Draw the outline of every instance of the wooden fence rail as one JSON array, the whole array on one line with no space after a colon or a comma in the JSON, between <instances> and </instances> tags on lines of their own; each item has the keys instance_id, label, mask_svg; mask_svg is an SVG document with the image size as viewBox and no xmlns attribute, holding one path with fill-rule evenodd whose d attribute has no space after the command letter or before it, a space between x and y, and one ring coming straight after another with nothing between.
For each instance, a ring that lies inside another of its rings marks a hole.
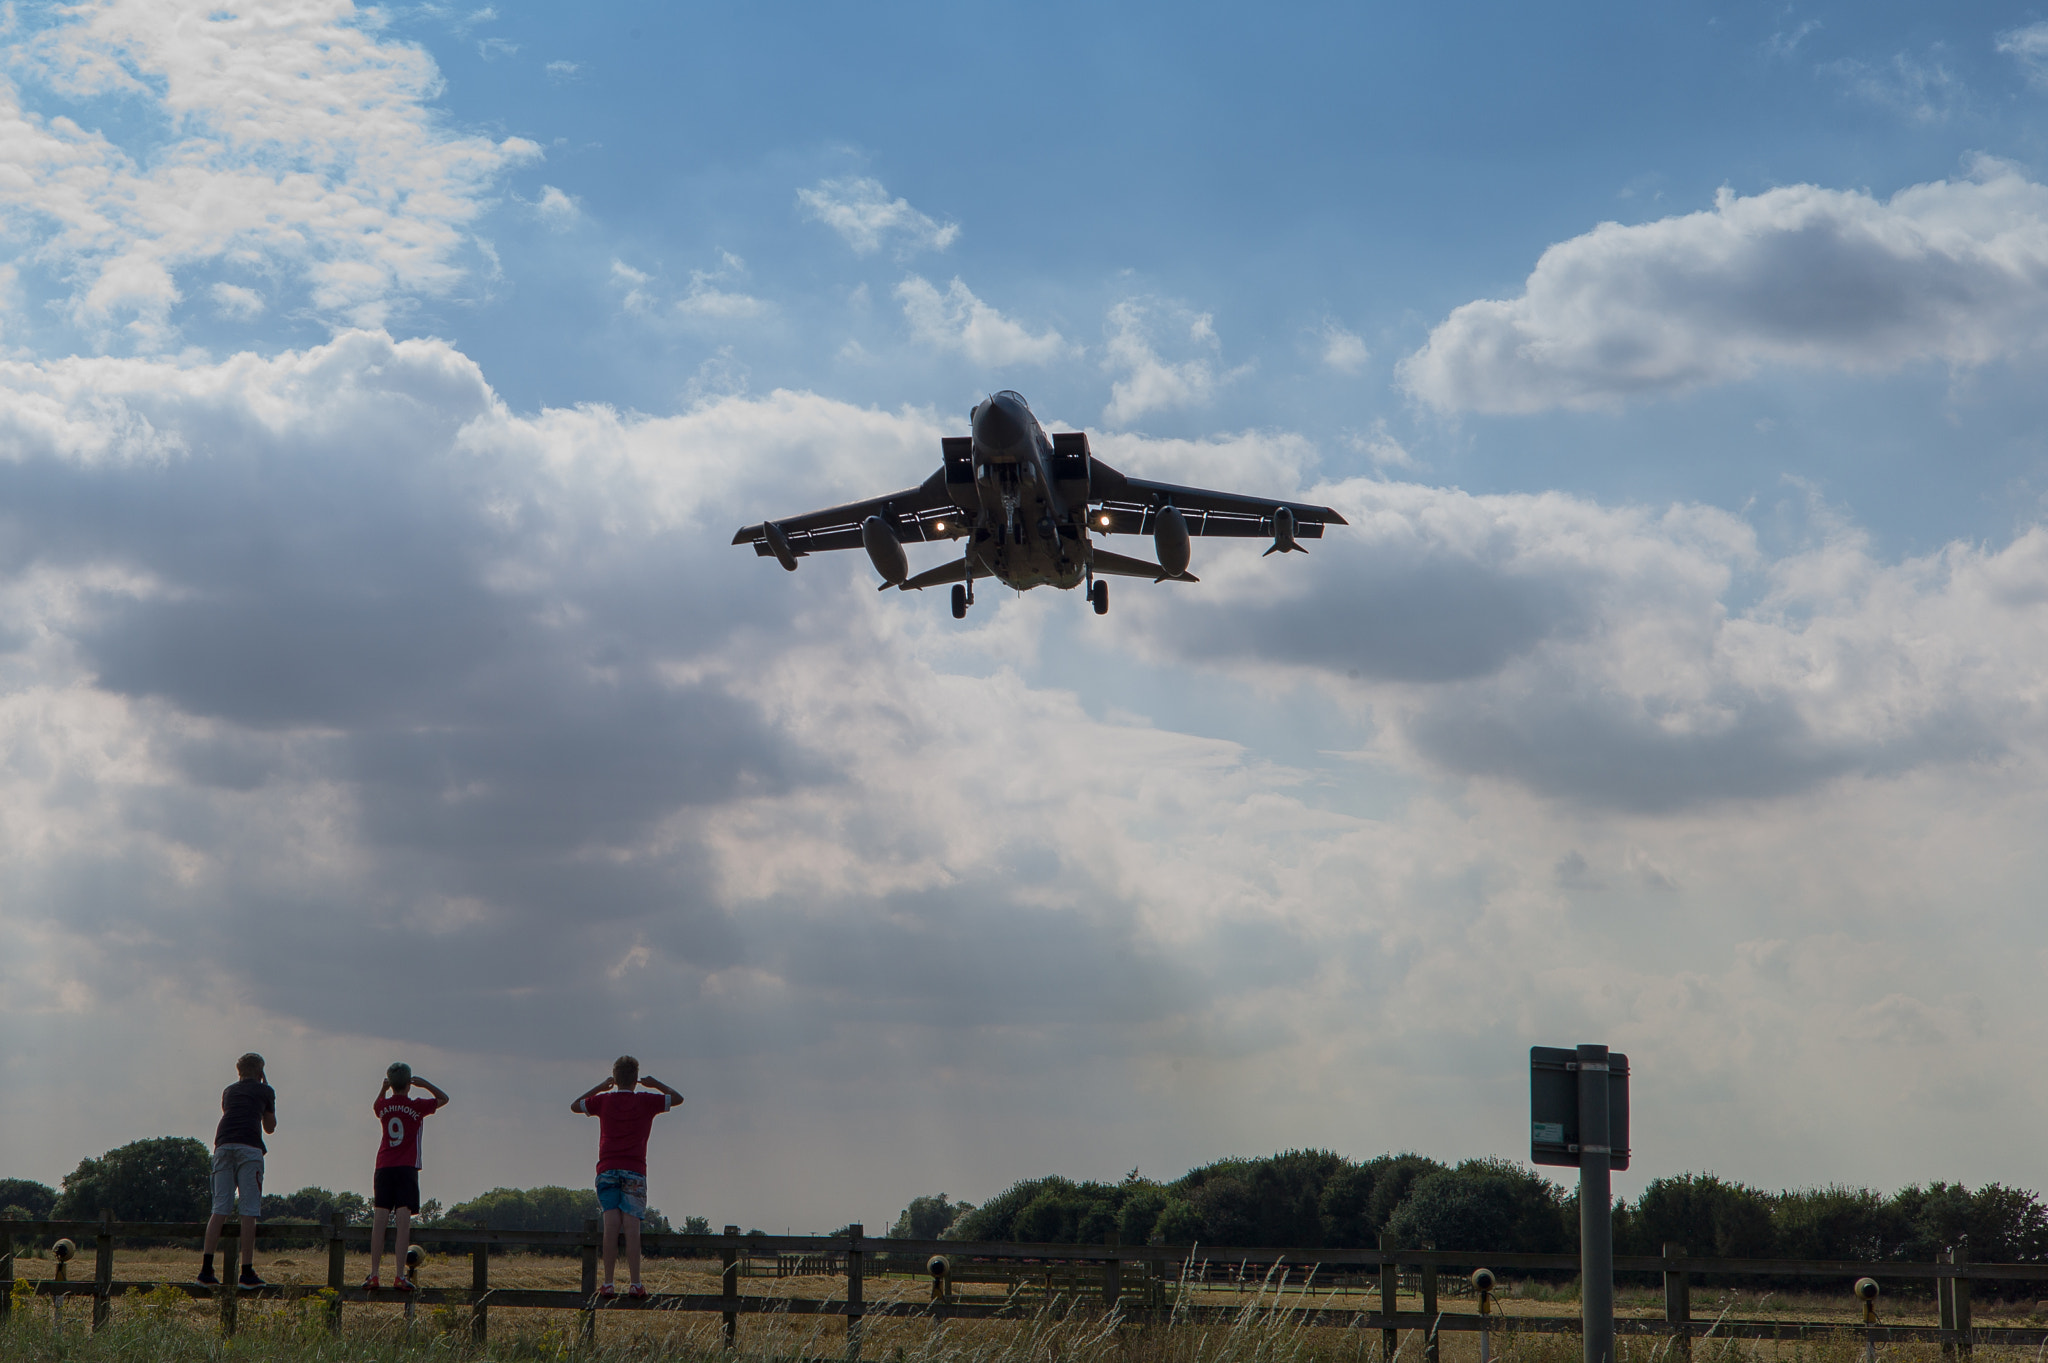
<instances>
[{"instance_id":1,"label":"wooden fence rail","mask_svg":"<svg viewBox=\"0 0 2048 1363\"><path fill-rule=\"evenodd\" d=\"M655 1293L643 1298L595 1296L600 1225L592 1220L582 1232L502 1231L474 1228L415 1228L410 1239L421 1246L471 1250L470 1287L419 1289L406 1296L419 1305L469 1306L469 1333L479 1344L487 1339L491 1307L578 1310L586 1340L600 1311L720 1312L729 1345L741 1315L840 1317L846 1324L846 1358L858 1363L863 1320L870 1318L949 1320L1015 1318L1039 1306L937 1292L931 1301L868 1302L863 1281L879 1259L898 1269L922 1266L930 1255L945 1256L967 1282L1006 1265L1013 1274L1047 1274L1046 1306L1083 1310L1082 1292L1054 1293L1055 1269L1072 1288L1084 1274L1099 1296L1086 1304L1135 1325L1241 1319L1246 1307L1124 1292L1124 1265L1141 1265L1146 1284L1201 1283L1212 1265L1239 1265L1254 1279L1307 1281L1250 1310L1311 1326L1382 1331L1382 1359L1392 1360L1400 1331L1422 1331L1424 1363L1437 1363L1437 1337L1445 1332L1577 1333L1580 1319L1439 1310L1438 1270L1449 1268L1574 1273L1576 1256L1407 1249L1387 1244L1375 1249L1038 1244L869 1239L858 1225L839 1237L667 1233L642 1235L646 1253L716 1260L722 1269L718 1294ZM1693 1338L1722 1337L1788 1341L1839 1337L1882 1343L1939 1343L1946 1354L1967 1353L1975 1345L2048 1346L2048 1328L1973 1327L1970 1308L1972 1282L2048 1283L2048 1264L1974 1264L1958 1249L1935 1263L1697 1257L1669 1245L1664 1255L1616 1257L1616 1271L1663 1275L1664 1319L1617 1318L1618 1333L1668 1336L1687 1345ZM113 1299L132 1290L170 1289L218 1302L223 1331L235 1331L239 1300L318 1300L337 1330L345 1303L395 1303L399 1295L353 1288L345 1281L346 1253L370 1248L367 1225L269 1223L256 1227L258 1240L321 1243L327 1249L326 1282L233 1289L241 1243L231 1223L221 1236L221 1287L114 1278L115 1240L199 1240L204 1223L117 1222L110 1212L93 1221L0 1222L0 1323L13 1306L16 1242L70 1238L93 1249L91 1279L37 1281L35 1297L89 1299L95 1330L107 1324ZM1831 1280L1934 1281L1938 1326L1691 1318L1691 1279L1693 1274ZM740 1294L742 1264L754 1257L795 1258L845 1276L844 1296L817 1300ZM581 1253L581 1286L575 1291L490 1286L490 1249L513 1246ZM1378 1273L1378 1309L1352 1310L1317 1302L1314 1284L1321 1275L1358 1275ZM1424 1310L1395 1309L1403 1269L1415 1274Z\"/></svg>"}]
</instances>

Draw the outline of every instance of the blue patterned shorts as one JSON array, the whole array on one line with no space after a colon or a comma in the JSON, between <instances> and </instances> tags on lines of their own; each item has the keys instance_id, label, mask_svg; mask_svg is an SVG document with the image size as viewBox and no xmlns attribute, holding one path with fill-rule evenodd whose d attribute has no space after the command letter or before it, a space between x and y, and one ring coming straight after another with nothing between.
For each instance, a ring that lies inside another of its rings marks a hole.
<instances>
[{"instance_id":1,"label":"blue patterned shorts","mask_svg":"<svg viewBox=\"0 0 2048 1363\"><path fill-rule=\"evenodd\" d=\"M623 1170L606 1170L597 1173L595 1185L601 1209L608 1211L619 1211L638 1220L644 1219L647 1203L647 1184L644 1174Z\"/></svg>"}]
</instances>

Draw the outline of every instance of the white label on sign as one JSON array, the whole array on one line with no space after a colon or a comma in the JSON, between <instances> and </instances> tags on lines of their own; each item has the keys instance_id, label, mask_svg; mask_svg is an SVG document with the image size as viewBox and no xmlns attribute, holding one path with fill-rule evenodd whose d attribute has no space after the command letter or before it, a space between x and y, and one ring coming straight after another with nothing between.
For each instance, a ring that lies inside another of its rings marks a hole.
<instances>
[{"instance_id":1,"label":"white label on sign","mask_svg":"<svg viewBox=\"0 0 2048 1363\"><path fill-rule=\"evenodd\" d=\"M1564 1144L1564 1126L1560 1123L1549 1123L1535 1122L1533 1126L1533 1144Z\"/></svg>"}]
</instances>

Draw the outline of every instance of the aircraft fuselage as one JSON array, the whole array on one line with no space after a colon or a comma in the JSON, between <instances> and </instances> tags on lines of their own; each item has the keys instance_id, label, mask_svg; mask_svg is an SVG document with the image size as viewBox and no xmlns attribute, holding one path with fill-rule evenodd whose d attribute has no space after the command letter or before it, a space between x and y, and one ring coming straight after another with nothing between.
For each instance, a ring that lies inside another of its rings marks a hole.
<instances>
[{"instance_id":1,"label":"aircraft fuselage","mask_svg":"<svg viewBox=\"0 0 2048 1363\"><path fill-rule=\"evenodd\" d=\"M1087 575L1091 547L1086 522L1088 495L1085 480L1070 499L1054 475L1053 444L1023 398L1007 390L988 397L972 410L973 507L975 517L967 554L974 577L991 577L1019 591L1043 584L1068 589L1080 585Z\"/></svg>"}]
</instances>

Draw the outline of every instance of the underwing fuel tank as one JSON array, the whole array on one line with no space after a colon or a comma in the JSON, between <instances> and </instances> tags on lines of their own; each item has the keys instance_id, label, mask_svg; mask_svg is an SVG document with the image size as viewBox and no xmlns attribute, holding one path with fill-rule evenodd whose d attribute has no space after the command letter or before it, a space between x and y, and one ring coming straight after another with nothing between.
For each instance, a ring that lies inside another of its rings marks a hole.
<instances>
[{"instance_id":1,"label":"underwing fuel tank","mask_svg":"<svg viewBox=\"0 0 2048 1363\"><path fill-rule=\"evenodd\" d=\"M1166 577L1179 577L1188 567L1191 554L1191 541L1185 521L1178 509L1168 504L1155 518L1154 536L1157 559Z\"/></svg>"},{"instance_id":2,"label":"underwing fuel tank","mask_svg":"<svg viewBox=\"0 0 2048 1363\"><path fill-rule=\"evenodd\" d=\"M908 578L907 558L903 546L887 523L878 515L870 515L862 522L861 531L862 542L877 571L887 584L900 584Z\"/></svg>"}]
</instances>

